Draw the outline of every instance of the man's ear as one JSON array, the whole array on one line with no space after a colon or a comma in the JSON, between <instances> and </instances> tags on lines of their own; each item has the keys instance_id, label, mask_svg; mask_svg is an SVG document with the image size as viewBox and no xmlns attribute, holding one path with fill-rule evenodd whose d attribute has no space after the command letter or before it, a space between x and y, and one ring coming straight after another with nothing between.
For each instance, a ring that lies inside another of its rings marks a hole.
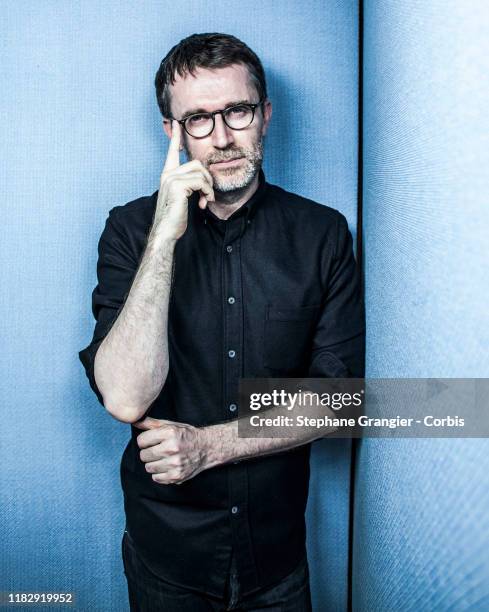
<instances>
[{"instance_id":1,"label":"man's ear","mask_svg":"<svg viewBox=\"0 0 489 612\"><path fill-rule=\"evenodd\" d=\"M265 135L268 129L272 114L272 105L271 101L267 98L264 102L262 107L263 111L263 117L264 117L262 129L262 136L266 136Z\"/></svg>"},{"instance_id":2,"label":"man's ear","mask_svg":"<svg viewBox=\"0 0 489 612\"><path fill-rule=\"evenodd\" d=\"M172 133L171 120L169 119L165 119L165 117L162 121L163 128L165 133L169 140L170 138L171 140Z\"/></svg>"}]
</instances>

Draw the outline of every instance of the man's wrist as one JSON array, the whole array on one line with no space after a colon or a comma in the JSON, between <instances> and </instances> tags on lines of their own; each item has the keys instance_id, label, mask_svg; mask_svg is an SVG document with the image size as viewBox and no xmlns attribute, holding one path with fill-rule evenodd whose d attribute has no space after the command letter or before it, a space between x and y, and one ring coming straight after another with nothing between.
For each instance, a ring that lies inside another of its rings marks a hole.
<instances>
[{"instance_id":1,"label":"man's wrist","mask_svg":"<svg viewBox=\"0 0 489 612\"><path fill-rule=\"evenodd\" d=\"M147 243L147 249L155 251L159 253L165 250L169 251L173 251L178 240L178 238L172 232L165 228L157 229L153 227L150 232Z\"/></svg>"},{"instance_id":2,"label":"man's wrist","mask_svg":"<svg viewBox=\"0 0 489 612\"><path fill-rule=\"evenodd\" d=\"M200 438L200 444L204 452L204 456L205 470L228 462L233 459L232 452L233 444L228 442L232 432L233 422L206 426L198 429L198 434Z\"/></svg>"}]
</instances>

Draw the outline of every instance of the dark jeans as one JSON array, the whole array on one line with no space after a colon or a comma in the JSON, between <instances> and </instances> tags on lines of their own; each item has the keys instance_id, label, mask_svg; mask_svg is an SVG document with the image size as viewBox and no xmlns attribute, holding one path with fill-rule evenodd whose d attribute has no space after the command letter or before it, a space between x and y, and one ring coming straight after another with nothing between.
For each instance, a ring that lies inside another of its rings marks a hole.
<instances>
[{"instance_id":1,"label":"dark jeans","mask_svg":"<svg viewBox=\"0 0 489 612\"><path fill-rule=\"evenodd\" d=\"M127 579L130 608L131 612L223 612L227 610L257 612L312 612L307 556L306 555L296 569L279 583L243 597L240 594L234 557L232 557L230 570L227 580L226 597L223 599L202 593L198 593L172 584L162 580L149 571L139 559L129 534L125 531L122 540L122 554L125 574Z\"/></svg>"}]
</instances>

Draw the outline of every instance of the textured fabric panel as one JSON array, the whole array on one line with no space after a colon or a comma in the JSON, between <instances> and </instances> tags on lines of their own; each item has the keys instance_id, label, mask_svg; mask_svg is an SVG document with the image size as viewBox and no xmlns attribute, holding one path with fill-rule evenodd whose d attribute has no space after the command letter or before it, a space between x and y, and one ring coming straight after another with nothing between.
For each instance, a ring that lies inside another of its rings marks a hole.
<instances>
[{"instance_id":1,"label":"textured fabric panel","mask_svg":"<svg viewBox=\"0 0 489 612\"><path fill-rule=\"evenodd\" d=\"M94 324L90 310L91 292L95 284L96 248L109 208L155 191L167 146L153 92L153 77L161 59L175 42L196 31L225 31L243 38L263 58L275 111L267 140L265 172L269 181L337 208L348 217L353 234L356 214L357 90L357 0L240 2L169 1L121 2L117 1L43 2L3 1L0 37L2 87L0 120L2 132L0 185L3 201L1 332L3 350L0 355L3 426L0 448L0 522L2 590L74 590L79 610L122 611L128 605L120 551L124 521L118 469L129 431L103 411L89 387L76 353L89 342ZM347 530L349 453L335 444L317 443L309 517L310 565L314 604L320 610L343 610L346 600Z\"/></svg>"},{"instance_id":2,"label":"textured fabric panel","mask_svg":"<svg viewBox=\"0 0 489 612\"><path fill-rule=\"evenodd\" d=\"M393 376L484 377L489 375L489 331L487 304L489 282L487 197L489 182L488 112L489 94L486 77L489 70L487 35L489 12L487 2L431 1L416 0L411 2L370 2L365 4L364 105L364 233L368 344L367 366L371 377Z\"/></svg>"},{"instance_id":3,"label":"textured fabric panel","mask_svg":"<svg viewBox=\"0 0 489 612\"><path fill-rule=\"evenodd\" d=\"M350 474L351 440L341 439L314 441L311 456L311 474L310 491L307 509L307 523L308 533L307 542L308 556L313 569L310 576L314 612L342 612L347 610L347 587L350 505Z\"/></svg>"},{"instance_id":4,"label":"textured fabric panel","mask_svg":"<svg viewBox=\"0 0 489 612\"><path fill-rule=\"evenodd\" d=\"M488 445L485 439L373 439L363 442L358 455L354 512L353 611L386 612L397 610L404 612L459 611L466 610L481 611L489 609L489 557L488 540L489 526Z\"/></svg>"},{"instance_id":5,"label":"textured fabric panel","mask_svg":"<svg viewBox=\"0 0 489 612\"><path fill-rule=\"evenodd\" d=\"M371 377L485 377L489 376L488 273L488 152L487 141L488 7L485 1L365 2L364 233L367 322L367 375ZM489 610L489 465L487 440L363 440L356 469L353 576L353 610L371 611Z\"/></svg>"}]
</instances>

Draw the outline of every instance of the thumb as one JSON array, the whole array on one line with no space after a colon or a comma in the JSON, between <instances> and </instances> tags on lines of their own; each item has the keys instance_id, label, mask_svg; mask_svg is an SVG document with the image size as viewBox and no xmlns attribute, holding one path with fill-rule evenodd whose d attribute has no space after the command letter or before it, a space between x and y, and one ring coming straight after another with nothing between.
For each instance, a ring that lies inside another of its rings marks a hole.
<instances>
[{"instance_id":1,"label":"thumb","mask_svg":"<svg viewBox=\"0 0 489 612\"><path fill-rule=\"evenodd\" d=\"M157 428L162 426L167 421L159 419L156 419L148 416L141 420L131 424L135 427L143 430L147 430Z\"/></svg>"}]
</instances>

